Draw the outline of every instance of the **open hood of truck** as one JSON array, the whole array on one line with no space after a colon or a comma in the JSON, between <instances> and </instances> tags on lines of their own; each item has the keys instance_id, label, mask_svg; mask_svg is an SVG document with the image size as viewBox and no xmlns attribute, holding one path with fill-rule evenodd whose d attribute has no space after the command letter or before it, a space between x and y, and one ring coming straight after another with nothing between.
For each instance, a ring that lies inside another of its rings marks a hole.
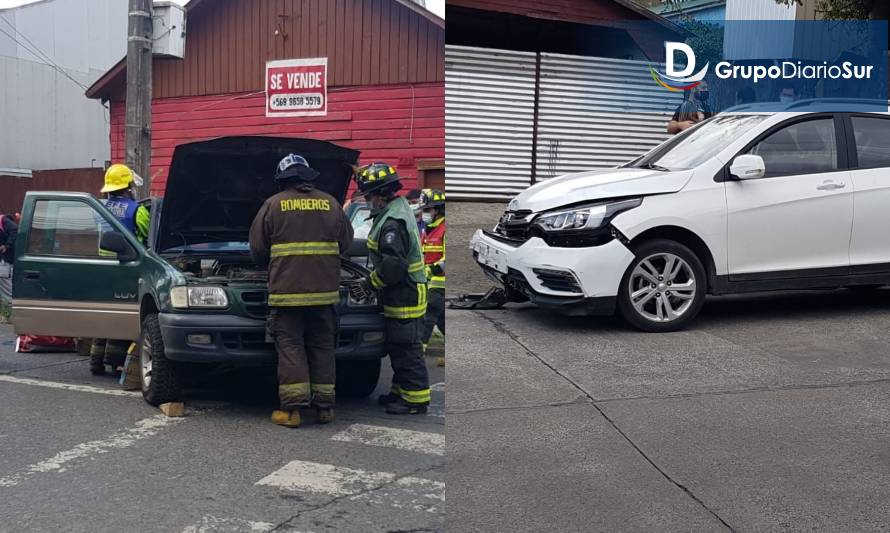
<instances>
[{"instance_id":1,"label":"open hood of truck","mask_svg":"<svg viewBox=\"0 0 890 533\"><path fill-rule=\"evenodd\" d=\"M344 201L352 174L352 166L358 162L359 152L327 142L309 139L250 136L222 138L180 145L174 150L154 248L161 251L179 246L215 242L247 241L251 224L262 203L279 190L273 179L278 162L290 153L301 154L320 174L314 186L334 196L340 203Z\"/></svg>"},{"instance_id":2,"label":"open hood of truck","mask_svg":"<svg viewBox=\"0 0 890 533\"><path fill-rule=\"evenodd\" d=\"M588 171L556 177L539 183L520 193L510 204L509 209L513 211L524 210L539 212L583 202L644 195L676 192L683 188L692 176L692 170L674 171L666 172L641 168L615 168L611 169Z\"/></svg>"}]
</instances>

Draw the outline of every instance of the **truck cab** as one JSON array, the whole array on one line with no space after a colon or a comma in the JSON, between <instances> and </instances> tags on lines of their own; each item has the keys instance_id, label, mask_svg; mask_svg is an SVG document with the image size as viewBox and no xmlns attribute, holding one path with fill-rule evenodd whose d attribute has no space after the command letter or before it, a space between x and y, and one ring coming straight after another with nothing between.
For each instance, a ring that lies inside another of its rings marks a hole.
<instances>
[{"instance_id":1,"label":"truck cab","mask_svg":"<svg viewBox=\"0 0 890 533\"><path fill-rule=\"evenodd\" d=\"M276 360L275 348L266 337L267 272L254 264L247 245L249 226L264 200L278 191L271 177L276 163L288 153L301 153L321 175L315 185L342 202L359 153L324 141L263 137L232 137L181 145L175 151L164 197L142 201L152 214L148 243L142 244L92 194L68 192L29 192L25 198L17 243L13 287L13 320L16 333L135 341L138 351L143 398L152 405L181 400L183 369L190 364L273 365ZM385 356L383 319L376 299L355 300L345 286L369 273L365 267L344 257L341 266L341 301L336 305L338 317L337 358L338 392L343 396L367 396L375 389L379 376L381 358Z\"/></svg>"}]
</instances>

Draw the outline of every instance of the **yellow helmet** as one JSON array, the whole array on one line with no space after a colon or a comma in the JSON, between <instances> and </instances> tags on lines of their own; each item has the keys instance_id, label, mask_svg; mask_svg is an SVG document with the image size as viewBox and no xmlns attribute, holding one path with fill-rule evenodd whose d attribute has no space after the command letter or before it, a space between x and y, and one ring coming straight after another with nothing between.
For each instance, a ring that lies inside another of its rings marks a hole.
<instances>
[{"instance_id":1,"label":"yellow helmet","mask_svg":"<svg viewBox=\"0 0 890 533\"><path fill-rule=\"evenodd\" d=\"M134 183L138 186L142 185L142 180L127 166L123 164L113 164L107 170L104 179L104 186L100 192L105 193L116 191L128 188Z\"/></svg>"}]
</instances>

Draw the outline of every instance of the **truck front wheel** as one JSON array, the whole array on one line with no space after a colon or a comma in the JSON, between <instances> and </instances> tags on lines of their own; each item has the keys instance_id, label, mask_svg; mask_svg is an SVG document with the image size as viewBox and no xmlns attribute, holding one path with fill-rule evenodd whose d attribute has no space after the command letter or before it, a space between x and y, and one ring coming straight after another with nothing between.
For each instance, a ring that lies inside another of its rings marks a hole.
<instances>
[{"instance_id":1,"label":"truck front wheel","mask_svg":"<svg viewBox=\"0 0 890 533\"><path fill-rule=\"evenodd\" d=\"M166 358L164 350L164 345L157 314L149 314L143 319L139 343L139 363L141 387L143 396L146 402L155 406L165 403L181 401L181 383L177 368L175 363Z\"/></svg>"},{"instance_id":2,"label":"truck front wheel","mask_svg":"<svg viewBox=\"0 0 890 533\"><path fill-rule=\"evenodd\" d=\"M343 361L337 363L336 374L336 389L338 396L345 398L364 398L373 393L379 380L381 368L381 359L367 360Z\"/></svg>"}]
</instances>

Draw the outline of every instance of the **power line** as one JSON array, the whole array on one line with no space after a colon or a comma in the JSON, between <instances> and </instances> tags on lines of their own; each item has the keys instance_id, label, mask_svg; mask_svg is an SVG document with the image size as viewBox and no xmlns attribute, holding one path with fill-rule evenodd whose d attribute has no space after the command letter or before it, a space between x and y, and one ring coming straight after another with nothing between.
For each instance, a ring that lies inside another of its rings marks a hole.
<instances>
[{"instance_id":1,"label":"power line","mask_svg":"<svg viewBox=\"0 0 890 533\"><path fill-rule=\"evenodd\" d=\"M0 17L0 19L8 25L12 29L14 33L20 36L29 43L30 47L21 42L13 35L0 28L0 33L4 34L17 44L33 55L40 62L52 68L64 76L84 90L87 90L87 87L67 73L61 66L56 63L45 53L38 47L26 36L18 30L4 17Z\"/></svg>"}]
</instances>

